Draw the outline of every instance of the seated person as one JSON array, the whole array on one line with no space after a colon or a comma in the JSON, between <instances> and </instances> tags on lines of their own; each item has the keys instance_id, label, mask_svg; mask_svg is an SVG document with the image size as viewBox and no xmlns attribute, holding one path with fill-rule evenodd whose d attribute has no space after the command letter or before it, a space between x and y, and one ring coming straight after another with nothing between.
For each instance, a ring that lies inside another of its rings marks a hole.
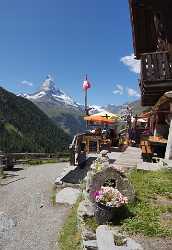
<instances>
[{"instance_id":1,"label":"seated person","mask_svg":"<svg viewBox=\"0 0 172 250\"><path fill-rule=\"evenodd\" d=\"M96 128L95 131L95 135L100 136L101 136L101 128Z\"/></svg>"},{"instance_id":2,"label":"seated person","mask_svg":"<svg viewBox=\"0 0 172 250\"><path fill-rule=\"evenodd\" d=\"M115 131L115 129L110 129L109 133L109 137L111 141L111 145L114 146L117 144L118 140L117 135Z\"/></svg>"},{"instance_id":3,"label":"seated person","mask_svg":"<svg viewBox=\"0 0 172 250\"><path fill-rule=\"evenodd\" d=\"M101 150L105 149L110 151L111 142L109 138L108 140L106 133L103 133L102 135L101 146Z\"/></svg>"}]
</instances>

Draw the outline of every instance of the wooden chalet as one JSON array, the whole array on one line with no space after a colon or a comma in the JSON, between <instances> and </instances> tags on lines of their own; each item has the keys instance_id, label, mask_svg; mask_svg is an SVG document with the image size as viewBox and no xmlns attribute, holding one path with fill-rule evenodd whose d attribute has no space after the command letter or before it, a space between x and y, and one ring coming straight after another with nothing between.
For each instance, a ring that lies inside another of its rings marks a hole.
<instances>
[{"instance_id":1,"label":"wooden chalet","mask_svg":"<svg viewBox=\"0 0 172 250\"><path fill-rule=\"evenodd\" d=\"M153 106L164 93L168 91L172 90L172 13L172 0L129 0L132 27L134 51L136 58L141 60L141 73L140 78L141 100L143 106Z\"/></svg>"}]
</instances>

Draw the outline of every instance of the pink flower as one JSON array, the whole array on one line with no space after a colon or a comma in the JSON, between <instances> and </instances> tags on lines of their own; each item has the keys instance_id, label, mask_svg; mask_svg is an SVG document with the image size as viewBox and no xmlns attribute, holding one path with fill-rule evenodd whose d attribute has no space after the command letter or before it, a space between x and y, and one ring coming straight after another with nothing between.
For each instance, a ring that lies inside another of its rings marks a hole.
<instances>
[{"instance_id":1,"label":"pink flower","mask_svg":"<svg viewBox=\"0 0 172 250\"><path fill-rule=\"evenodd\" d=\"M121 206L128 203L128 198L124 196L120 193L118 189L111 187L106 187L102 186L100 190L95 192L94 193L94 197L96 201L104 204L108 206L120 207Z\"/></svg>"}]
</instances>

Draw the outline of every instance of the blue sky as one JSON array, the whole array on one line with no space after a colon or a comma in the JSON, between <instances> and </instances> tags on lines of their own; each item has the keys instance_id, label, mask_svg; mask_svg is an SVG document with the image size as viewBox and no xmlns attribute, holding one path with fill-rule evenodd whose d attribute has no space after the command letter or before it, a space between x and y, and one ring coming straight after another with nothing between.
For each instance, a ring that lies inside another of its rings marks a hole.
<instances>
[{"instance_id":1,"label":"blue sky","mask_svg":"<svg viewBox=\"0 0 172 250\"><path fill-rule=\"evenodd\" d=\"M82 81L86 72L92 85L88 95L89 103L98 105L111 104L119 104L127 101L131 101L139 97L138 80L138 75L130 70L139 71L138 63L131 55L133 52L129 12L128 5L128 0L122 0L118 1L110 0L86 0L88 1L79 0L1 0L0 17L1 15L0 30L1 34L0 45L0 85L15 93L22 92L32 93L38 88L42 80L49 74L53 76L57 86L73 97L80 103L84 102L82 87Z\"/></svg>"}]
</instances>

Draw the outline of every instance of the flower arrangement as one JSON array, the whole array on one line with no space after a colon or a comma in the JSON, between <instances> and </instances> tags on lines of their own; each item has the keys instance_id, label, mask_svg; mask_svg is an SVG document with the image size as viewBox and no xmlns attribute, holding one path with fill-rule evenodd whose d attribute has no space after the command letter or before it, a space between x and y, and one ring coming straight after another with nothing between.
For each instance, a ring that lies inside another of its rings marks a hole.
<instances>
[{"instance_id":1,"label":"flower arrangement","mask_svg":"<svg viewBox=\"0 0 172 250\"><path fill-rule=\"evenodd\" d=\"M98 203L100 203L106 206L119 208L120 207L128 203L128 198L124 196L120 193L118 189L111 187L107 186L107 187L102 186L100 190L95 192L94 194L95 200Z\"/></svg>"}]
</instances>

